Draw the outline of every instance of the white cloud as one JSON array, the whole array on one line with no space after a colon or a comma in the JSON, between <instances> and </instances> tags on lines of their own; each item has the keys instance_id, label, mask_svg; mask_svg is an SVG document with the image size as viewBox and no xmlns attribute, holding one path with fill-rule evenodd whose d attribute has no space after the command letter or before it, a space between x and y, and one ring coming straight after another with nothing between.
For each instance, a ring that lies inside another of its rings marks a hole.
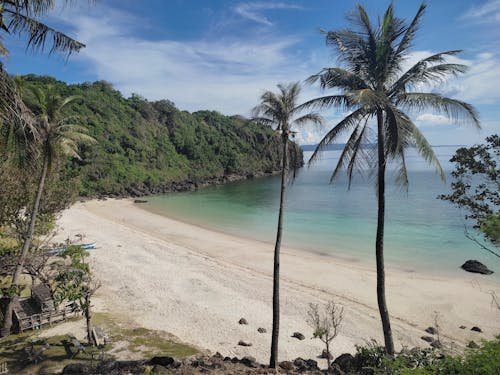
<instances>
[{"instance_id":1,"label":"white cloud","mask_svg":"<svg viewBox=\"0 0 500 375\"><path fill-rule=\"evenodd\" d=\"M280 82L300 81L319 68L311 66L307 56L294 56L293 49L299 41L296 37L290 36L285 37L262 33L242 40L229 37L220 37L216 39L183 41L169 39L152 40L134 31L141 21L116 10L101 6L98 13L82 16L64 14L64 19L71 19L78 39L86 41L87 47L73 59L82 59L89 63L98 79L103 79L110 82L127 97L132 93L138 93L151 100L170 99L180 108L192 111L202 109L212 109L227 114L237 114L248 115L251 109L257 102L260 94L265 90L271 90Z\"/></svg>"},{"instance_id":2,"label":"white cloud","mask_svg":"<svg viewBox=\"0 0 500 375\"><path fill-rule=\"evenodd\" d=\"M450 119L445 116L437 114L428 113L424 113L419 115L418 115L415 120L417 126L421 127L436 126L449 125L454 123L450 120Z\"/></svg>"},{"instance_id":3,"label":"white cloud","mask_svg":"<svg viewBox=\"0 0 500 375\"><path fill-rule=\"evenodd\" d=\"M279 2L252 2L248 3L243 3L239 4L234 7L234 11L242 17L266 26L271 26L274 24L264 15L260 13L265 10L282 9L300 9L302 8L296 5Z\"/></svg>"},{"instance_id":4,"label":"white cloud","mask_svg":"<svg viewBox=\"0 0 500 375\"><path fill-rule=\"evenodd\" d=\"M500 22L500 0L490 0L485 2L479 6L474 6L467 11L462 17L462 19L466 19L481 23L494 22Z\"/></svg>"}]
</instances>

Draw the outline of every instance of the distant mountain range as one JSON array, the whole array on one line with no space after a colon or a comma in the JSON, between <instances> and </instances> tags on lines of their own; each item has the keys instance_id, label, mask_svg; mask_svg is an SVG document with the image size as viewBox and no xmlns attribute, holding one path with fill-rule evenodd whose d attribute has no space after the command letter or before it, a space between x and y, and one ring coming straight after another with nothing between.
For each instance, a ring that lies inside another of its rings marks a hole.
<instances>
[{"instance_id":1,"label":"distant mountain range","mask_svg":"<svg viewBox=\"0 0 500 375\"><path fill-rule=\"evenodd\" d=\"M337 144L331 144L327 146L326 146L324 150L328 151L343 150L346 144L344 143L339 143ZM313 151L317 148L317 144L314 145L300 145L303 151ZM435 148L440 147L454 147L458 148L461 147L465 147L465 145L433 145L431 146ZM363 147L373 147L376 145L374 144L368 144Z\"/></svg>"}]
</instances>

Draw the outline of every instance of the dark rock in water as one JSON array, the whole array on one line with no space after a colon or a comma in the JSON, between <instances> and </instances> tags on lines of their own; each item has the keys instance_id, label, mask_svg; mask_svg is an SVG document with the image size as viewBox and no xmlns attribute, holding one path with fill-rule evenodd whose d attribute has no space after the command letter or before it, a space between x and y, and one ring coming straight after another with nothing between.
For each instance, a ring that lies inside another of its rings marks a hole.
<instances>
[{"instance_id":1,"label":"dark rock in water","mask_svg":"<svg viewBox=\"0 0 500 375\"><path fill-rule=\"evenodd\" d=\"M434 341L430 343L431 347L432 347L437 349L442 348L442 343L438 340L434 340Z\"/></svg>"},{"instance_id":2,"label":"dark rock in water","mask_svg":"<svg viewBox=\"0 0 500 375\"><path fill-rule=\"evenodd\" d=\"M480 262L476 260L468 260L460 267L464 270L469 272L482 274L487 275L492 274L493 272Z\"/></svg>"},{"instance_id":3,"label":"dark rock in water","mask_svg":"<svg viewBox=\"0 0 500 375\"><path fill-rule=\"evenodd\" d=\"M261 327L256 330L260 333L265 333L268 331L264 328Z\"/></svg>"},{"instance_id":4,"label":"dark rock in water","mask_svg":"<svg viewBox=\"0 0 500 375\"><path fill-rule=\"evenodd\" d=\"M475 326L471 328L471 331L479 332L480 333L482 332L481 328L480 328L476 326Z\"/></svg>"},{"instance_id":5,"label":"dark rock in water","mask_svg":"<svg viewBox=\"0 0 500 375\"><path fill-rule=\"evenodd\" d=\"M286 371L292 371L294 370L294 366L292 362L288 361L284 361L279 363L279 367Z\"/></svg>"},{"instance_id":6,"label":"dark rock in water","mask_svg":"<svg viewBox=\"0 0 500 375\"><path fill-rule=\"evenodd\" d=\"M468 348L475 349L479 348L479 346L475 341L471 340L467 345Z\"/></svg>"},{"instance_id":7,"label":"dark rock in water","mask_svg":"<svg viewBox=\"0 0 500 375\"><path fill-rule=\"evenodd\" d=\"M421 339L427 342L432 343L434 340L434 338L430 336L422 336Z\"/></svg>"},{"instance_id":8,"label":"dark rock in water","mask_svg":"<svg viewBox=\"0 0 500 375\"><path fill-rule=\"evenodd\" d=\"M350 353L344 353L339 356L335 359L333 363L338 365L344 372L350 372L353 367L354 367L355 359Z\"/></svg>"},{"instance_id":9,"label":"dark rock in water","mask_svg":"<svg viewBox=\"0 0 500 375\"><path fill-rule=\"evenodd\" d=\"M238 345L247 347L252 346L252 343L248 343L242 340L241 339L238 343Z\"/></svg>"},{"instance_id":10,"label":"dark rock in water","mask_svg":"<svg viewBox=\"0 0 500 375\"><path fill-rule=\"evenodd\" d=\"M174 358L167 356L156 356L158 357L154 357L150 360L150 364L153 365L158 365L162 366L167 367L173 364L175 360L174 359Z\"/></svg>"},{"instance_id":11,"label":"dark rock in water","mask_svg":"<svg viewBox=\"0 0 500 375\"><path fill-rule=\"evenodd\" d=\"M427 327L429 328L425 329L425 333L426 332L433 335L437 334L437 332L436 328L432 327Z\"/></svg>"},{"instance_id":12,"label":"dark rock in water","mask_svg":"<svg viewBox=\"0 0 500 375\"><path fill-rule=\"evenodd\" d=\"M258 366L258 365L255 358L251 356L244 356L240 361L240 363L244 364L245 366L253 368L257 368Z\"/></svg>"},{"instance_id":13,"label":"dark rock in water","mask_svg":"<svg viewBox=\"0 0 500 375\"><path fill-rule=\"evenodd\" d=\"M304 340L305 338L305 337L302 333L298 332L294 332L292 336L290 336L296 338L300 340Z\"/></svg>"},{"instance_id":14,"label":"dark rock in water","mask_svg":"<svg viewBox=\"0 0 500 375\"><path fill-rule=\"evenodd\" d=\"M241 325L247 325L248 323L246 319L244 318L242 318L237 322Z\"/></svg>"},{"instance_id":15,"label":"dark rock in water","mask_svg":"<svg viewBox=\"0 0 500 375\"><path fill-rule=\"evenodd\" d=\"M467 328L465 327L467 326L462 325L458 328L463 329Z\"/></svg>"},{"instance_id":16,"label":"dark rock in water","mask_svg":"<svg viewBox=\"0 0 500 375\"><path fill-rule=\"evenodd\" d=\"M329 359L333 359L333 357L331 353L327 353L326 349L323 349L322 353L317 357L320 358L327 359L329 356Z\"/></svg>"},{"instance_id":17,"label":"dark rock in water","mask_svg":"<svg viewBox=\"0 0 500 375\"><path fill-rule=\"evenodd\" d=\"M149 202L147 200L139 199L135 199L134 202L135 203L139 204L141 203L145 203Z\"/></svg>"}]
</instances>

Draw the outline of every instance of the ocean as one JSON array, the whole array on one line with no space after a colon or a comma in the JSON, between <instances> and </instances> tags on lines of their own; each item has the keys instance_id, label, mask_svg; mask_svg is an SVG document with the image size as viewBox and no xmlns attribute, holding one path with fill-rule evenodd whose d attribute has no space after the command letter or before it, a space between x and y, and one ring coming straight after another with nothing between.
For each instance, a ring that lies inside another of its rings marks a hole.
<instances>
[{"instance_id":1,"label":"ocean","mask_svg":"<svg viewBox=\"0 0 500 375\"><path fill-rule=\"evenodd\" d=\"M453 165L448 162L458 146L437 146L435 151L447 176L445 184L439 177L412 149L408 154L407 160L410 181L408 191L395 183L394 169L389 168L386 185L386 211L385 254L386 264L409 271L437 274L456 275L460 274L459 266L468 259L480 260L496 271L500 271L500 261L480 248L465 236L464 229L465 223L464 212L445 201L437 199L437 195L449 193ZM374 178L356 175L349 191L344 172L333 184L329 183L330 175L340 155L340 150L325 151L322 159L313 166L300 169L294 182L287 185L283 241L284 246L296 248L358 262L368 262L374 265L374 248L376 228L377 204ZM208 228L269 243L272 252L275 238L279 200L280 176L271 176L216 186L211 186L192 192L173 193L151 197L143 207L152 211ZM312 153L304 152L306 162Z\"/></svg>"}]
</instances>

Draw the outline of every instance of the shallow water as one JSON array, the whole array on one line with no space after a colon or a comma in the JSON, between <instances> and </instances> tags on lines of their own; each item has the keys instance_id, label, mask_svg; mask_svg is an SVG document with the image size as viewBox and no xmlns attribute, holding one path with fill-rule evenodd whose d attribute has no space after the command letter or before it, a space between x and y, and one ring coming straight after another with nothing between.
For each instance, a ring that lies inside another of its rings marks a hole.
<instances>
[{"instance_id":1,"label":"shallow water","mask_svg":"<svg viewBox=\"0 0 500 375\"><path fill-rule=\"evenodd\" d=\"M478 259L494 270L499 270L500 261L482 250L464 235L464 212L437 198L438 194L448 193L450 181L449 174L453 167L448 161L457 147L435 147L437 154L448 176L446 184L412 151L406 158L411 179L408 192L394 183L394 172L388 171L386 202L385 258L387 263L409 270L437 273L456 273L459 266L467 259ZM286 246L332 255L356 261L374 262L374 243L376 227L376 193L373 179L356 177L349 191L343 174L333 185L329 183L330 174L341 151L327 151L320 162L310 168L302 168L293 184L287 185L285 218L283 241ZM205 188L195 192L173 193L150 198L145 208L179 219L213 229L272 243L275 237L279 199L280 176L269 177ZM305 161L310 157L311 152L304 152Z\"/></svg>"}]
</instances>

